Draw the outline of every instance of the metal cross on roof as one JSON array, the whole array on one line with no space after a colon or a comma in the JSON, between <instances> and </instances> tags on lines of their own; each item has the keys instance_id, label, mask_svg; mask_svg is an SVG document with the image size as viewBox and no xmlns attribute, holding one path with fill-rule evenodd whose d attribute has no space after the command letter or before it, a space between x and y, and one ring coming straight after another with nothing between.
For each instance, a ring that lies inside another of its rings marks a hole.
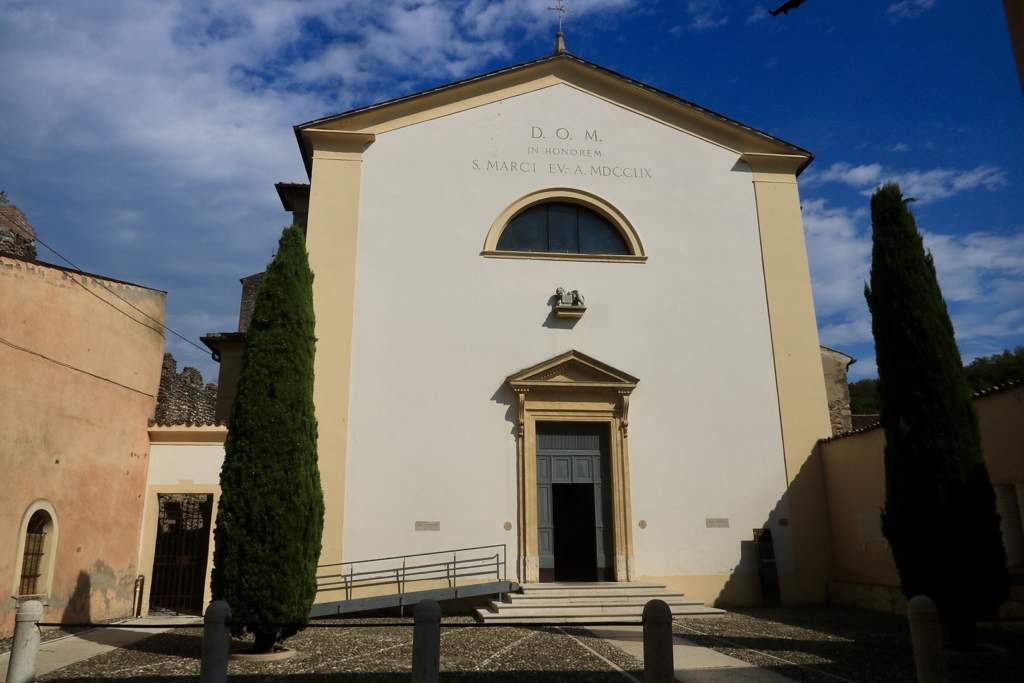
<instances>
[{"instance_id":1,"label":"metal cross on roof","mask_svg":"<svg viewBox=\"0 0 1024 683\"><path fill-rule=\"evenodd\" d=\"M557 4L553 7L547 8L551 11L558 13L558 32L562 34L563 28L563 19L565 14L575 11L571 8L565 6L562 0L557 0Z\"/></svg>"}]
</instances>

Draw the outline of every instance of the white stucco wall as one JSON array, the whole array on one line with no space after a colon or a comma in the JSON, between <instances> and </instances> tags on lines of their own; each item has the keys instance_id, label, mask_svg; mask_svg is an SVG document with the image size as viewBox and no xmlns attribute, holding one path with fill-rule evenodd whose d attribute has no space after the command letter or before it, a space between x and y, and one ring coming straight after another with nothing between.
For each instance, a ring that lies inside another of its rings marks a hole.
<instances>
[{"instance_id":1,"label":"white stucco wall","mask_svg":"<svg viewBox=\"0 0 1024 683\"><path fill-rule=\"evenodd\" d=\"M732 572L753 529L764 525L786 486L755 203L750 174L737 166L737 154L566 86L559 86L379 135L364 155L360 212L343 553L345 561L479 544L508 543L510 559L516 551L517 487L512 397L502 384L508 374L574 348L641 379L631 401L629 439L636 568L639 575L706 575ZM636 228L650 258L647 264L488 259L480 255L486 233L502 209L529 192L562 185L598 194L623 212ZM583 292L589 310L573 329L548 328L548 300L558 285ZM528 154L530 144L600 150L600 160ZM591 165L649 169L650 178L592 177ZM488 160L537 163L535 173L486 171ZM441 521L440 532L415 532L416 520ZM706 529L708 517L729 517L729 529ZM566 127L574 139L562 143L553 138L558 127ZM567 165L570 175L551 174L548 163ZM600 142L584 140L584 130L596 130ZM549 139L531 140L534 125Z\"/></svg>"},{"instance_id":2,"label":"white stucco wall","mask_svg":"<svg viewBox=\"0 0 1024 683\"><path fill-rule=\"evenodd\" d=\"M224 447L221 443L199 444L170 444L152 443L150 451L150 458L148 478L148 486L164 486L187 482L195 484L208 484L219 487L219 476L224 457Z\"/></svg>"}]
</instances>

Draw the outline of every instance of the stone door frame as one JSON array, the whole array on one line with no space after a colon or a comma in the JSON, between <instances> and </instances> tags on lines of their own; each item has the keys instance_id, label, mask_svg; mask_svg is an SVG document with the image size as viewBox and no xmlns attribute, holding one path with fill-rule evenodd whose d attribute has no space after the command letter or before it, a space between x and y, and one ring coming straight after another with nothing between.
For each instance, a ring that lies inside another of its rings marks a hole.
<instances>
[{"instance_id":1,"label":"stone door frame","mask_svg":"<svg viewBox=\"0 0 1024 683\"><path fill-rule=\"evenodd\" d=\"M616 582L631 581L635 574L631 519L631 504L629 479L628 422L630 397L638 382L636 378L574 350L511 375L506 380L517 396L517 447L519 490L519 571L525 583L539 582L536 422L600 422L609 424L610 481L613 567Z\"/></svg>"}]
</instances>

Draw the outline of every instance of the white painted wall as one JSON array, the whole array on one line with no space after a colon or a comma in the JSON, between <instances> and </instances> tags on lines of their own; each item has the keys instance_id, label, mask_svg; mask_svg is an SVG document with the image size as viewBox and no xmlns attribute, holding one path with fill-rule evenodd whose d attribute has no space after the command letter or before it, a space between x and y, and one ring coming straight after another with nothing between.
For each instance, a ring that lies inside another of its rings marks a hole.
<instances>
[{"instance_id":1,"label":"white painted wall","mask_svg":"<svg viewBox=\"0 0 1024 683\"><path fill-rule=\"evenodd\" d=\"M170 444L152 443L150 450L150 458L147 487L170 485L188 482L198 485L209 484L219 487L219 477L224 457L223 443L200 444Z\"/></svg>"},{"instance_id":2,"label":"white painted wall","mask_svg":"<svg viewBox=\"0 0 1024 683\"><path fill-rule=\"evenodd\" d=\"M480 544L508 543L511 558L516 548L516 456L510 395L502 386L508 374L574 348L640 378L631 403L630 442L634 536L638 575L728 574L739 562L741 543L766 522L786 485L753 189L750 174L737 166L738 155L566 86L558 86L380 135L364 154L359 233L343 559L348 560ZM479 256L488 228L506 206L529 192L559 185L595 192L621 210L637 229L650 259L644 264L489 259ZM575 139L557 146L600 149L602 158L580 160L584 175L559 176L548 171L549 161L575 165L575 158L527 155L533 125L553 137L556 127L567 127ZM546 328L547 301L558 285L583 292L588 312L573 329ZM634 180L590 176L591 163L650 169L650 179ZM536 161L536 173L504 173L473 170L489 161ZM441 521L439 532L414 532L415 520ZM729 517L729 529L705 529L706 517ZM597 130L601 143L582 141L585 129Z\"/></svg>"}]
</instances>

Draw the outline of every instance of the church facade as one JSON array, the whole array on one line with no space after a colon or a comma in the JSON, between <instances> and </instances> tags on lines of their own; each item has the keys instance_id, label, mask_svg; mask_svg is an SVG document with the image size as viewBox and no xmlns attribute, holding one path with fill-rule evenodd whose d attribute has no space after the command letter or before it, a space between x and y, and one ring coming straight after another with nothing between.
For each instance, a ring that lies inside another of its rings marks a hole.
<instances>
[{"instance_id":1,"label":"church facade","mask_svg":"<svg viewBox=\"0 0 1024 683\"><path fill-rule=\"evenodd\" d=\"M322 564L459 547L506 544L517 580L655 580L707 602L754 603L760 598L757 536L770 529L782 599L789 604L824 600L827 558L815 548L823 534L818 483L808 464L817 440L831 435L796 179L813 155L798 147L561 51L552 56L401 99L296 126L295 131L310 178L307 204L291 208L308 215L307 246L313 271L317 343L315 393L325 506Z\"/></svg>"}]
</instances>

